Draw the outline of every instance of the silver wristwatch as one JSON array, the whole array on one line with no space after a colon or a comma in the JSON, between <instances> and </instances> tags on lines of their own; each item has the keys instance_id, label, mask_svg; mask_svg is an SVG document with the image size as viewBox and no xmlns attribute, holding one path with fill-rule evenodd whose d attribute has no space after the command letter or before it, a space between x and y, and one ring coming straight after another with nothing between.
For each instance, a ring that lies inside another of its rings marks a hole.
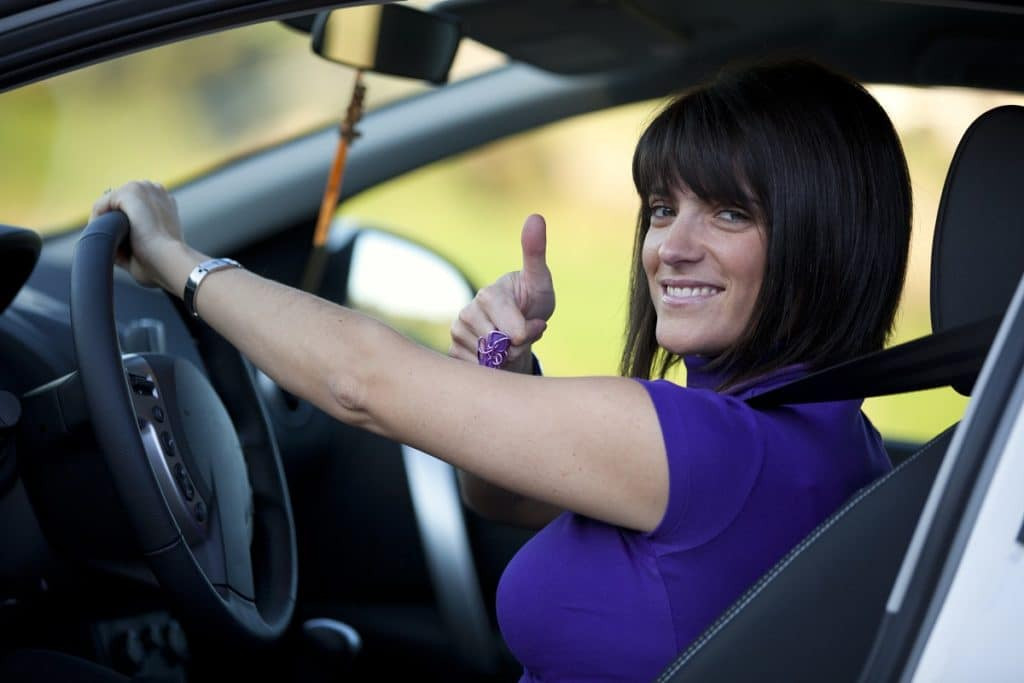
<instances>
[{"instance_id":1,"label":"silver wristwatch","mask_svg":"<svg viewBox=\"0 0 1024 683\"><path fill-rule=\"evenodd\" d=\"M207 275L213 272L229 268L241 268L240 264L232 258L217 258L205 261L196 266L191 272L184 288L183 300L186 310L194 317L198 319L199 315L195 303L198 288Z\"/></svg>"}]
</instances>

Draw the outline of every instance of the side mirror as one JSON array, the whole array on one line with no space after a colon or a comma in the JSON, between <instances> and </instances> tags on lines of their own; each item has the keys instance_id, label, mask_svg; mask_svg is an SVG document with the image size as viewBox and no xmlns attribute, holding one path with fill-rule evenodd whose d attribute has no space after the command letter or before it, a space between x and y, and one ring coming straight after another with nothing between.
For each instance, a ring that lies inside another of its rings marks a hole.
<instances>
[{"instance_id":1,"label":"side mirror","mask_svg":"<svg viewBox=\"0 0 1024 683\"><path fill-rule=\"evenodd\" d=\"M378 319L424 345L445 353L450 345L450 326L462 308L472 300L475 291L465 275L442 257L424 247L394 235L374 229L360 229L352 239L352 252L348 274L345 304Z\"/></svg>"},{"instance_id":2,"label":"side mirror","mask_svg":"<svg viewBox=\"0 0 1024 683\"><path fill-rule=\"evenodd\" d=\"M461 38L461 30L457 21L444 15L425 12L399 5L369 5L339 9L318 14L311 27L313 52L328 60L369 71L427 81L440 84L445 82Z\"/></svg>"}]
</instances>

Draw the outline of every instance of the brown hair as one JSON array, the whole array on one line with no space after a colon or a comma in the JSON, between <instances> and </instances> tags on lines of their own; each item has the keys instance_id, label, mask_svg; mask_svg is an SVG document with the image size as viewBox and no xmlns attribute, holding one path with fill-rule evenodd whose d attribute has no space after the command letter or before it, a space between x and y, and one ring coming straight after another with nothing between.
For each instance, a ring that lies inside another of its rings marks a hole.
<instances>
[{"instance_id":1,"label":"brown hair","mask_svg":"<svg viewBox=\"0 0 1024 683\"><path fill-rule=\"evenodd\" d=\"M642 378L662 377L680 358L657 345L656 316L640 256L650 221L648 197L684 183L702 200L737 206L762 218L766 231L766 260L763 280L752 315L736 344L706 366L725 375L724 388L797 362L819 367L882 348L891 330L904 279L910 238L911 196L908 170L899 139L887 115L866 90L854 81L809 61L788 61L730 70L670 101L640 137L633 159L633 178L641 203L636 229L626 342L620 365L622 375Z\"/></svg>"}]
</instances>

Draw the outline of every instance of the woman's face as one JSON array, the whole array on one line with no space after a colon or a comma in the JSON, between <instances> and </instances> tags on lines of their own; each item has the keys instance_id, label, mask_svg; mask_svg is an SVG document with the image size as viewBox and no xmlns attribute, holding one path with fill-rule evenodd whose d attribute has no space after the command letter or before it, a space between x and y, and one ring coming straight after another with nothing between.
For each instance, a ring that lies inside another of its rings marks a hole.
<instances>
[{"instance_id":1,"label":"woman's face","mask_svg":"<svg viewBox=\"0 0 1024 683\"><path fill-rule=\"evenodd\" d=\"M760 219L737 207L708 203L700 199L688 188L684 186L663 194L648 197L651 219L642 250L642 261L657 316L656 338L661 347L676 354L717 355L736 343L751 317L762 284L766 254L765 229Z\"/></svg>"}]
</instances>

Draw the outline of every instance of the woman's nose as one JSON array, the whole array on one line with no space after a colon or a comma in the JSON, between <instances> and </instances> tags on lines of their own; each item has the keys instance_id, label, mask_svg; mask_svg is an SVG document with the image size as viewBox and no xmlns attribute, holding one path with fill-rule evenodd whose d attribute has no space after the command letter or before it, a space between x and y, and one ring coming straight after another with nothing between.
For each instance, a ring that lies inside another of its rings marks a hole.
<instances>
[{"instance_id":1,"label":"woman's nose","mask_svg":"<svg viewBox=\"0 0 1024 683\"><path fill-rule=\"evenodd\" d=\"M661 260L666 263L689 262L700 261L704 254L703 245L700 238L700 230L699 217L692 215L680 213L668 228L658 252Z\"/></svg>"}]
</instances>

